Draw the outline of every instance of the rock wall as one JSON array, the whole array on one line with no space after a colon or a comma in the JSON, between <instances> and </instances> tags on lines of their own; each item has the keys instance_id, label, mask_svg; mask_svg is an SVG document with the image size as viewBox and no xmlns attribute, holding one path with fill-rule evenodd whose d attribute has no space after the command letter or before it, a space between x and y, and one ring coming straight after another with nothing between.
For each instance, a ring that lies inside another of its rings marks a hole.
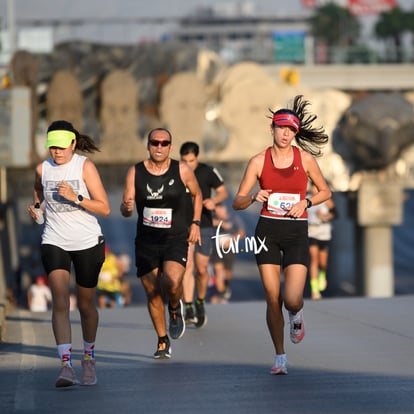
<instances>
[{"instance_id":1,"label":"rock wall","mask_svg":"<svg viewBox=\"0 0 414 414\"><path fill-rule=\"evenodd\" d=\"M147 132L155 127L167 127L173 134L173 156L178 158L181 143L190 140L198 142L201 148L201 159L217 163L244 162L271 144L269 111L289 106L295 95L302 94L312 103L311 111L317 114L316 126L323 126L331 139L319 161L325 175L337 191L348 191L351 187L353 170L352 162L332 146L332 139L344 115L354 102L351 94L335 89L312 90L301 84L288 84L285 79L275 79L258 63L244 62L228 66L213 52L173 43L130 46L109 46L75 42L57 46L53 54L33 56L23 50L16 53L10 65L15 84L26 84L31 88L33 96L33 162L48 155L44 147L45 132L49 123L56 119L67 119L82 131L92 136L101 147L101 152L90 157L99 164L129 164L143 159L147 156L146 143ZM348 124L348 143L354 135ZM409 151L410 138L404 140L404 147Z\"/></svg>"}]
</instances>

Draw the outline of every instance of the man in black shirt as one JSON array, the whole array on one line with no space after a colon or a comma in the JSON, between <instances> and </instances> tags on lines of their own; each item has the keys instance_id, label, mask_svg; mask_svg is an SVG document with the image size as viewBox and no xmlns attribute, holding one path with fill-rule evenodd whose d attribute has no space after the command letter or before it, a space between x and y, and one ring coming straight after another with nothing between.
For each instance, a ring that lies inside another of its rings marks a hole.
<instances>
[{"instance_id":1,"label":"man in black shirt","mask_svg":"<svg viewBox=\"0 0 414 414\"><path fill-rule=\"evenodd\" d=\"M184 278L184 287L185 317L186 323L194 323L197 328L204 327L207 322L207 318L204 305L208 287L209 276L208 267L213 245L212 237L214 234L214 229L212 221L212 214L216 205L222 202L229 196L223 180L216 168L204 163L200 163L198 159L199 153L199 147L197 143L193 142L184 142L180 149L181 160L185 162L194 172L200 187L203 199L203 206L200 223L202 244L189 244L188 261ZM195 304L195 315L194 313L193 304L195 284L191 262L191 255L194 255L194 265L196 272L196 278L197 298ZM214 189L214 196L212 193Z\"/></svg>"},{"instance_id":2,"label":"man in black shirt","mask_svg":"<svg viewBox=\"0 0 414 414\"><path fill-rule=\"evenodd\" d=\"M123 216L128 217L132 215L135 205L138 215L135 248L137 274L146 292L148 309L158 337L158 347L154 355L156 359L171 358L171 344L166 329L164 301L163 293L168 297L169 325L169 334L172 339L178 339L184 334L185 328L182 299L182 283L187 259L188 243L199 243L201 239L199 226L202 204L202 195L193 171L184 163L170 158L172 136L169 131L163 128L156 128L148 134L148 146L149 158L130 167L126 176L121 212ZM188 191L194 201L193 215L188 223L186 213L186 205L182 202Z\"/></svg>"}]
</instances>

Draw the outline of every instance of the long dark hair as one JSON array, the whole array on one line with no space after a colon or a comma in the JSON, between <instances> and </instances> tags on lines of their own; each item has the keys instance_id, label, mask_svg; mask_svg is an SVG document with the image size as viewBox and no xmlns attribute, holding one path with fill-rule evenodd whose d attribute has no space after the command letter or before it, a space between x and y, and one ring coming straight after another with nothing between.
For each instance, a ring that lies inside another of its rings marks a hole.
<instances>
[{"instance_id":1,"label":"long dark hair","mask_svg":"<svg viewBox=\"0 0 414 414\"><path fill-rule=\"evenodd\" d=\"M328 142L328 136L325 132L325 130L322 126L313 128L312 123L317 119L317 115L310 113L307 108L310 104L310 101L304 99L303 95L298 95L294 97L292 109L286 108L280 109L274 112L270 108L269 110L272 114L272 119L275 114L289 113L298 117L300 121L300 127L295 138L298 145L304 150L310 153L314 156L321 156L322 152L320 147L324 145ZM272 125L274 127L273 122Z\"/></svg>"},{"instance_id":2,"label":"long dark hair","mask_svg":"<svg viewBox=\"0 0 414 414\"><path fill-rule=\"evenodd\" d=\"M85 134L81 134L70 122L63 120L56 120L51 123L48 128L47 132L58 130L64 130L73 132L76 136L76 145L75 150L78 150L82 152L92 153L100 150L95 143L93 139L89 136Z\"/></svg>"}]
</instances>

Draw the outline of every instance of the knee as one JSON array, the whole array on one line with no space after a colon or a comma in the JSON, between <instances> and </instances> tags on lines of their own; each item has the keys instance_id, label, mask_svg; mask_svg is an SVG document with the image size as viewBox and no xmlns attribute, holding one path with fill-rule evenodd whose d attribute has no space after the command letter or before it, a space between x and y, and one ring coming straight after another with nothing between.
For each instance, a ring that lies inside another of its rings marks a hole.
<instances>
[{"instance_id":1,"label":"knee","mask_svg":"<svg viewBox=\"0 0 414 414\"><path fill-rule=\"evenodd\" d=\"M169 278L168 283L168 285L170 293L174 294L178 292L179 292L182 287L182 281L179 280L174 278Z\"/></svg>"},{"instance_id":2,"label":"knee","mask_svg":"<svg viewBox=\"0 0 414 414\"><path fill-rule=\"evenodd\" d=\"M53 312L57 313L68 312L70 307L70 305L69 298L64 298L54 297L52 302L52 306Z\"/></svg>"},{"instance_id":3,"label":"knee","mask_svg":"<svg viewBox=\"0 0 414 414\"><path fill-rule=\"evenodd\" d=\"M209 274L208 273L208 267L206 266L198 266L196 270L196 276L200 278L208 278Z\"/></svg>"},{"instance_id":4,"label":"knee","mask_svg":"<svg viewBox=\"0 0 414 414\"><path fill-rule=\"evenodd\" d=\"M292 300L286 301L285 299L284 305L285 303L285 308L289 311L293 313L296 313L300 311L303 307L304 303L302 298L300 298L296 300Z\"/></svg>"},{"instance_id":5,"label":"knee","mask_svg":"<svg viewBox=\"0 0 414 414\"><path fill-rule=\"evenodd\" d=\"M85 316L91 313L96 311L97 313L96 304L94 300L85 300L79 299L78 302L78 307L79 313L83 316Z\"/></svg>"},{"instance_id":6,"label":"knee","mask_svg":"<svg viewBox=\"0 0 414 414\"><path fill-rule=\"evenodd\" d=\"M158 288L154 286L150 286L146 285L145 288L145 294L148 302L153 302L157 300L157 299L161 297L161 292Z\"/></svg>"}]
</instances>

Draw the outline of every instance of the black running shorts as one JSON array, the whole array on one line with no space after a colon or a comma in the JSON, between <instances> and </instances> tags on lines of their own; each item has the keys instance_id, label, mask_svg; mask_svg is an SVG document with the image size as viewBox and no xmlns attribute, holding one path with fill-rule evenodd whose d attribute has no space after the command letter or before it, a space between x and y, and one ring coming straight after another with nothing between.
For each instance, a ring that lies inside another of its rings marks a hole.
<instances>
[{"instance_id":1,"label":"black running shorts","mask_svg":"<svg viewBox=\"0 0 414 414\"><path fill-rule=\"evenodd\" d=\"M155 269L158 268L162 269L163 262L168 261L174 261L186 266L187 260L188 246L187 237L186 235L182 237L173 237L168 239L163 243L152 244L145 240L137 239L135 242L135 253L137 272L137 276L141 277Z\"/></svg>"},{"instance_id":2,"label":"black running shorts","mask_svg":"<svg viewBox=\"0 0 414 414\"><path fill-rule=\"evenodd\" d=\"M53 270L60 269L71 271L71 264L73 263L75 272L76 282L80 287L91 288L96 287L100 271L105 258L105 243L104 241L91 248L77 251L66 251L56 246L48 244L41 244L41 256L43 265L47 274L50 274Z\"/></svg>"},{"instance_id":3,"label":"black running shorts","mask_svg":"<svg viewBox=\"0 0 414 414\"><path fill-rule=\"evenodd\" d=\"M283 268L293 264L302 264L309 267L309 254L308 225L307 220L283 220L260 217L256 227L255 237L260 240L259 246L261 246L261 250L256 255L256 261L258 265L265 264L269 264L282 265Z\"/></svg>"}]
</instances>

